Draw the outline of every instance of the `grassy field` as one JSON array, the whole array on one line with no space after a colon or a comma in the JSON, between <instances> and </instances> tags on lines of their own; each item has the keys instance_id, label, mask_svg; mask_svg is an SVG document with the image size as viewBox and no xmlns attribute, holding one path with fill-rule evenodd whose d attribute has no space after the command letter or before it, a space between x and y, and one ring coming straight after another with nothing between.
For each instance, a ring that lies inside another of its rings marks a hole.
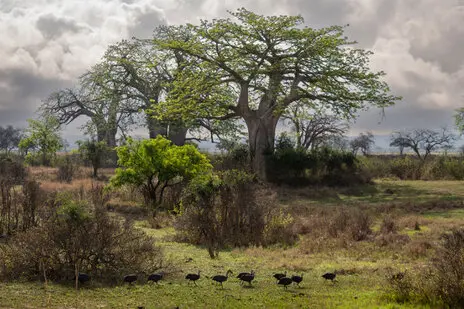
<instances>
[{"instance_id":1,"label":"grassy field","mask_svg":"<svg viewBox=\"0 0 464 309\"><path fill-rule=\"evenodd\" d=\"M400 247L394 243L382 243L377 236L365 241L340 243L337 239L315 238L312 233L302 234L297 244L285 248L279 247L265 248L257 247L222 251L217 259L210 259L206 249L174 241L175 230L168 226L161 229L154 229L141 217L134 217L135 224L155 239L163 249L169 265L169 272L159 286L142 282L129 287L118 283L110 287L92 281L76 292L72 285L19 282L10 283L0 282L0 308L136 308L140 306L147 308L430 308L419 304L397 303L392 299L386 277L393 271L400 271L422 264L431 255L441 233L464 224L464 208L462 202L464 195L464 183L455 181L407 181L377 180L374 185L345 189L314 188L306 189L277 188L278 198L281 207L294 215L300 229L311 228L310 214L337 207L359 208L372 213L375 220L373 224L374 236L378 233L382 215L375 217L375 213L387 213L393 217L398 228L398 235L407 235L409 241ZM300 288L292 285L287 290L277 285L271 274L284 271L305 276ZM256 278L251 287L241 286L235 277L239 272L255 270ZM223 289L208 278L216 274L224 274L229 268L236 274L226 282ZM187 273L202 270L202 277L198 282L198 286L189 285L184 278ZM338 273L338 283L326 282L320 275L329 271ZM431 247L422 248L420 244L425 242L430 243ZM54 187L45 181L45 186ZM416 223L420 225L420 229L415 228Z\"/></svg>"}]
</instances>

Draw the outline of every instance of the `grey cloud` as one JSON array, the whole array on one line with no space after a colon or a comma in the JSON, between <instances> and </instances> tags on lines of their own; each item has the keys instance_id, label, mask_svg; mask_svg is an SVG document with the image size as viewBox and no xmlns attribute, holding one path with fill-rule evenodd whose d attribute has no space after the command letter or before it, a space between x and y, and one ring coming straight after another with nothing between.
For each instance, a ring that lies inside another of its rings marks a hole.
<instances>
[{"instance_id":1,"label":"grey cloud","mask_svg":"<svg viewBox=\"0 0 464 309\"><path fill-rule=\"evenodd\" d=\"M418 44L414 44L414 39L412 42L411 54L415 57L421 58L426 61L438 63L443 70L448 73L454 73L461 69L461 65L464 65L464 28L460 29L448 29L442 33L439 39L432 42L426 46L421 46ZM464 25L464 18L463 20L463 27Z\"/></svg>"},{"instance_id":2,"label":"grey cloud","mask_svg":"<svg viewBox=\"0 0 464 309\"><path fill-rule=\"evenodd\" d=\"M234 10L242 6L261 14L302 14L308 26L315 27L350 24L346 31L349 38L357 41L362 48L373 48L376 55L373 59L376 68L387 72L393 93L404 96L404 100L395 106L386 109L386 119L379 124L380 116L378 110L373 109L362 114L353 127L353 132L371 130L380 134L403 128L425 127L436 128L443 125L453 126L452 111L464 101L458 101L464 82L464 31L462 27L464 12L453 11L454 0L417 0L413 2L396 0L182 0L94 0L86 7L76 6L75 2L35 0L0 0L0 29L9 29L1 24L7 19L13 26L19 19L30 32L20 32L34 43L18 41L18 45L12 48L10 42L0 42L0 53L5 65L0 64L0 125L14 121L20 121L32 116L41 101L52 91L71 85L77 76L98 60L107 45L126 36L149 37L155 26L165 23L176 23L197 22L199 18L213 19L228 16L226 10ZM25 58L15 57L16 50L20 48L29 52L32 59L31 65L21 65ZM51 61L55 62L59 76L55 76L54 66L40 66ZM434 95L436 93L443 94L444 99ZM394 44L399 42L404 45L399 46ZM15 39L11 34L10 41Z\"/></svg>"},{"instance_id":3,"label":"grey cloud","mask_svg":"<svg viewBox=\"0 0 464 309\"><path fill-rule=\"evenodd\" d=\"M166 23L164 17L160 15L160 11L153 10L151 11L145 12L139 15L133 25L130 25L129 30L130 35L140 38L151 38L152 34L155 27Z\"/></svg>"},{"instance_id":4,"label":"grey cloud","mask_svg":"<svg viewBox=\"0 0 464 309\"><path fill-rule=\"evenodd\" d=\"M65 87L70 86L70 82L57 79L45 79L39 76L35 76L29 72L22 70L6 70L0 72L0 84L6 85L6 89L2 89L2 95L0 98L0 125L6 124L21 125L25 125L27 118L33 117L41 101L52 92Z\"/></svg>"},{"instance_id":5,"label":"grey cloud","mask_svg":"<svg viewBox=\"0 0 464 309\"><path fill-rule=\"evenodd\" d=\"M45 38L50 39L54 39L68 32L76 33L82 29L82 26L77 25L76 21L70 19L60 18L52 14L47 14L39 17L36 23L37 29L41 31Z\"/></svg>"}]
</instances>

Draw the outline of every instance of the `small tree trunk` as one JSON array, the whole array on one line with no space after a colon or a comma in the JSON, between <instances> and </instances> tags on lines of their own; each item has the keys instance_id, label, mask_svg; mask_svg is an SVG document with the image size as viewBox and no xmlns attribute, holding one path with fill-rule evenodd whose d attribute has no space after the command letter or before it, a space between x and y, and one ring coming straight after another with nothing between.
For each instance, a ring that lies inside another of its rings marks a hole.
<instances>
[{"instance_id":1,"label":"small tree trunk","mask_svg":"<svg viewBox=\"0 0 464 309\"><path fill-rule=\"evenodd\" d=\"M78 283L79 284L78 276L79 274L79 269L77 261L75 264L75 288L77 291L79 287Z\"/></svg>"}]
</instances>

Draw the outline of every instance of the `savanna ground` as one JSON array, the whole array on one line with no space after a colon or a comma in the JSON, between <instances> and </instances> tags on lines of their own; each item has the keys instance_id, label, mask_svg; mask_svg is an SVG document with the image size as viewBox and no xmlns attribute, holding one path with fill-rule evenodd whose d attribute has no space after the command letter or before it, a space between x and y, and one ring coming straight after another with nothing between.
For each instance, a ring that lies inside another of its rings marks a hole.
<instances>
[{"instance_id":1,"label":"savanna ground","mask_svg":"<svg viewBox=\"0 0 464 309\"><path fill-rule=\"evenodd\" d=\"M118 282L111 286L92 281L75 291L72 281L68 284L17 282L0 282L0 308L136 308L140 305L149 308L429 308L430 305L399 303L394 299L388 280L392 274L425 264L433 254L442 233L462 226L464 222L464 187L460 181L417 181L375 180L373 185L337 189L322 187L298 188L276 188L278 206L294 216L294 228L300 236L295 245L266 248L258 247L220 251L218 259L210 259L206 249L176 241L174 229L169 218L157 223L161 228L152 228L153 223L147 221L142 208L128 198L113 199L110 203L114 210L113 215L125 217L134 221L135 225L154 238L157 244L163 248L169 268L164 280L158 285L146 283L146 277L133 286L128 286ZM330 213L337 209L347 211L358 209L372 218L372 233L360 242L342 236L332 237L321 231L334 220ZM71 184L62 184L54 180L53 169L41 168L32 168L31 172L45 190L84 190L92 184L90 178L75 179ZM286 271L290 274L303 274L304 278L301 287L289 286L287 290L277 284L271 274ZM256 278L252 286L241 286L235 277L239 272L255 270ZM223 289L208 278L218 274L224 274L230 268L235 274L225 283ZM202 277L196 286L186 283L185 274L202 270ZM333 284L320 277L323 273L336 271L338 282ZM392 222L390 231L385 231L385 220ZM112 170L103 170L104 179L112 174Z\"/></svg>"}]
</instances>

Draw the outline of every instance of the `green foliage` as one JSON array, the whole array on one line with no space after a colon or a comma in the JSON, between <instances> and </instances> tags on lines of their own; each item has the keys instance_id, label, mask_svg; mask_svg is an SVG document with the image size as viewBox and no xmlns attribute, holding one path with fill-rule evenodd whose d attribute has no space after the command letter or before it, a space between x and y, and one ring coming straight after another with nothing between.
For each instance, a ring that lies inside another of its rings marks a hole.
<instances>
[{"instance_id":1,"label":"green foliage","mask_svg":"<svg viewBox=\"0 0 464 309\"><path fill-rule=\"evenodd\" d=\"M86 161L90 162L93 168L93 177L96 178L98 177L98 170L102 165L105 158L109 154L110 149L105 142L99 142L95 140L87 140L83 141L78 141L77 143L79 147L78 151L82 159Z\"/></svg>"},{"instance_id":2,"label":"green foliage","mask_svg":"<svg viewBox=\"0 0 464 309\"><path fill-rule=\"evenodd\" d=\"M309 151L285 147L282 149L279 148L273 155L268 156L269 164L269 173L271 182L299 185L304 185L310 183L333 185L350 185L367 181L359 175L359 170L356 157L350 152L340 151L328 148L322 148Z\"/></svg>"},{"instance_id":3,"label":"green foliage","mask_svg":"<svg viewBox=\"0 0 464 309\"><path fill-rule=\"evenodd\" d=\"M56 157L56 153L62 146L62 141L58 130L59 126L59 123L57 119L51 116L48 116L38 120L30 119L28 120L29 126L26 131L26 135L21 140L19 144L20 150L27 154L26 157L27 162L32 163L37 159L39 163L44 165L49 166L54 158Z\"/></svg>"},{"instance_id":4,"label":"green foliage","mask_svg":"<svg viewBox=\"0 0 464 309\"><path fill-rule=\"evenodd\" d=\"M455 120L455 124L457 128L461 134L464 132L464 108L460 108L456 110L456 112L454 116Z\"/></svg>"},{"instance_id":5,"label":"green foliage","mask_svg":"<svg viewBox=\"0 0 464 309\"><path fill-rule=\"evenodd\" d=\"M162 205L164 192L167 187L175 185L181 182L186 182L198 175L207 171L212 167L205 155L201 154L193 145L176 146L162 136L156 138L139 141L128 140L126 145L116 148L119 157L118 164L123 167L116 169L116 173L110 183L112 187L119 187L125 185L131 185L140 189L144 195L146 204L156 208Z\"/></svg>"},{"instance_id":6,"label":"green foliage","mask_svg":"<svg viewBox=\"0 0 464 309\"><path fill-rule=\"evenodd\" d=\"M232 19L216 19L212 21L202 21L200 26L189 24L184 26L170 27L166 36L155 40L160 48L184 58L183 70L176 76L167 100L156 105L153 111L158 119L181 118L184 122L202 117L209 119L243 119L248 127L250 153L254 170L261 177L267 178L265 154L274 151L275 127L287 108L294 103L300 103L314 110L324 110L344 118L353 118L359 110L372 106L381 107L390 106L400 98L389 94L389 87L382 79L384 72L370 72L369 61L371 52L356 48L344 35L343 27L335 26L319 29L303 27L304 19L300 16L261 16L243 8L231 13Z\"/></svg>"},{"instance_id":7,"label":"green foliage","mask_svg":"<svg viewBox=\"0 0 464 309\"><path fill-rule=\"evenodd\" d=\"M257 85L248 89L250 97L267 95L276 96L278 104L272 109L279 114L291 103L300 100L309 105L319 104L303 100L320 100L320 104L332 108L335 112L350 117L367 102L379 106L388 106L399 98L388 95L388 86L380 79L384 72L372 73L368 68L370 52L359 49L346 47L354 44L343 35L343 27L335 26L319 29L301 27L305 20L300 16L261 16L243 8L231 13L234 19L216 19L212 21L204 21L198 26L189 24L185 26L171 27L171 35L154 41L162 48L179 52L186 55L188 70L184 70L177 76L169 99L158 107L160 117L177 114L187 118L212 115L225 115L231 112L231 107L237 103L237 98L230 98L232 92L223 90L236 85ZM285 72L290 81L298 70L300 82L296 82L296 95L289 95L291 83L283 83L283 76L271 78L278 72ZM277 84L271 84L272 89L268 89L264 81L272 78ZM310 67L319 67L316 73ZM187 33L190 40L183 39ZM309 92L309 88L318 90ZM345 82L337 82L343 78ZM320 97L313 94L320 93ZM330 58L330 62L325 61Z\"/></svg>"}]
</instances>

